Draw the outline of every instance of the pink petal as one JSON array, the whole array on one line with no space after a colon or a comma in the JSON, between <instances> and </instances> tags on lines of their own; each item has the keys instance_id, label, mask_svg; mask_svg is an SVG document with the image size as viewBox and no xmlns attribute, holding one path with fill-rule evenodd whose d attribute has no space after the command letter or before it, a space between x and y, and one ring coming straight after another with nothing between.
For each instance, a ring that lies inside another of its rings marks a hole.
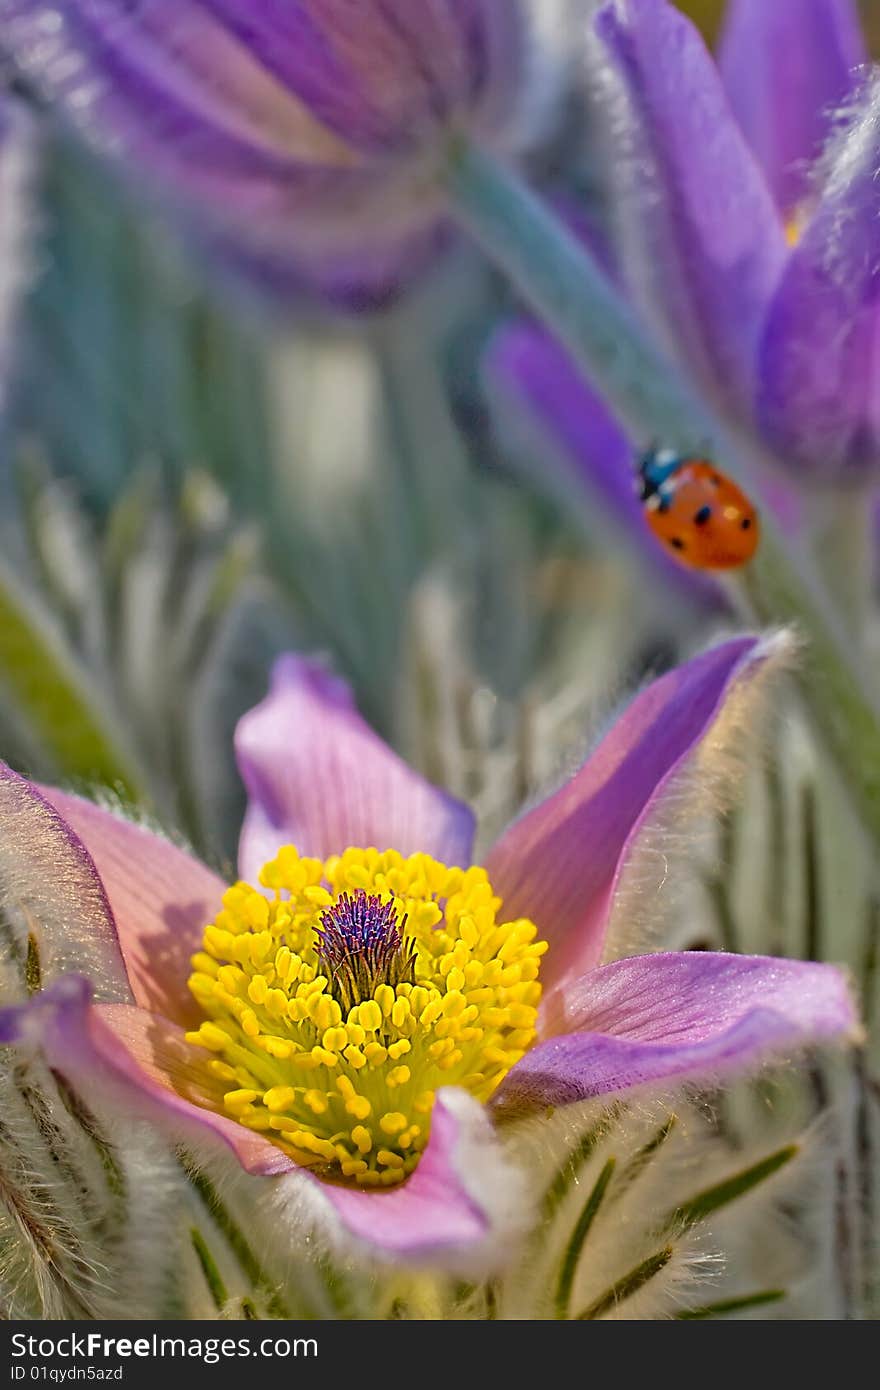
<instances>
[{"instance_id":1,"label":"pink petal","mask_svg":"<svg viewBox=\"0 0 880 1390\"><path fill-rule=\"evenodd\" d=\"M93 1090L109 1088L124 1099L133 1100L153 1121L196 1136L207 1129L226 1143L247 1171L266 1174L287 1171L296 1165L278 1148L258 1134L197 1102L222 1105L222 1093L213 1086L205 1065L207 1053L186 1043L182 1027L132 1005L91 1005L91 982L80 976L68 975L24 1006L0 1010L0 1043L32 1042L38 1045L51 1065L83 1088L87 1097Z\"/></svg>"},{"instance_id":2,"label":"pink petal","mask_svg":"<svg viewBox=\"0 0 880 1390\"><path fill-rule=\"evenodd\" d=\"M263 1137L207 1107L223 1103L204 1070L204 1053L186 1043L181 1028L134 1006L91 1006L89 982L70 975L29 1004L0 1010L0 1044L31 1043L40 1047L50 1063L89 1095L99 1087L145 1112L150 1119L193 1144L206 1137L221 1140L249 1173L295 1181L322 1199L348 1233L397 1258L418 1262L447 1253L463 1254L485 1244L494 1225L518 1224L516 1212L507 1212L505 1202L520 1195L518 1180L503 1163L485 1108L465 1093L449 1087L439 1093L433 1113L431 1138L416 1171L401 1188L385 1192L366 1192L322 1182Z\"/></svg>"},{"instance_id":3,"label":"pink petal","mask_svg":"<svg viewBox=\"0 0 880 1390\"><path fill-rule=\"evenodd\" d=\"M204 927L216 916L227 884L197 860L158 835L88 801L54 789L43 788L42 793L85 846L99 874L112 910L134 1000L142 1007L186 1024L203 1017L185 985L190 973L190 957L200 946Z\"/></svg>"},{"instance_id":4,"label":"pink petal","mask_svg":"<svg viewBox=\"0 0 880 1390\"><path fill-rule=\"evenodd\" d=\"M34 938L43 982L73 970L90 970L103 992L114 998L128 998L128 985L113 913L94 862L82 840L33 785L0 762L0 864L2 868L4 906L24 957L28 934Z\"/></svg>"},{"instance_id":5,"label":"pink petal","mask_svg":"<svg viewBox=\"0 0 880 1390\"><path fill-rule=\"evenodd\" d=\"M556 1014L545 1022L545 1030L560 1033L538 1044L512 1069L496 1094L495 1103L502 1107L559 1104L648 1084L675 1080L708 1081L725 1072L752 1067L771 1052L854 1035L858 1019L843 971L831 966L782 959L693 952L646 955L617 961L593 971L555 998Z\"/></svg>"},{"instance_id":6,"label":"pink petal","mask_svg":"<svg viewBox=\"0 0 880 1390\"><path fill-rule=\"evenodd\" d=\"M616 884L630 854L642 822L655 808L671 779L709 731L735 684L756 674L768 654L768 644L748 635L723 643L650 684L630 704L577 773L558 791L512 824L487 856L487 868L494 887L504 900L505 914L532 918L552 948L542 977L547 987L569 974L577 976L599 961Z\"/></svg>"},{"instance_id":7,"label":"pink petal","mask_svg":"<svg viewBox=\"0 0 880 1390\"><path fill-rule=\"evenodd\" d=\"M432 786L390 750L357 713L349 687L313 662L288 654L275 663L269 695L238 722L235 751L250 800L240 843L240 874L254 883L259 870L286 843L295 844L300 852L323 859L353 846L397 849L403 855L421 851L452 865L469 865L473 835L473 815L466 806Z\"/></svg>"}]
</instances>

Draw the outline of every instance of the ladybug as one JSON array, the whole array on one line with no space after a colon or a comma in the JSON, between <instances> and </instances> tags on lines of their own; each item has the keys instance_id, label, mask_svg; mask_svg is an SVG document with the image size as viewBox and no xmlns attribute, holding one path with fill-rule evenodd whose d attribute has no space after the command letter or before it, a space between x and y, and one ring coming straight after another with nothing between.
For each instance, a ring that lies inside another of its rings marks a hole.
<instances>
[{"instance_id":1,"label":"ladybug","mask_svg":"<svg viewBox=\"0 0 880 1390\"><path fill-rule=\"evenodd\" d=\"M736 568L748 562L757 549L760 533L758 514L745 494L708 459L680 455L669 448L651 449L638 462L638 481L645 517L651 530L680 563L697 569L724 570Z\"/></svg>"}]
</instances>

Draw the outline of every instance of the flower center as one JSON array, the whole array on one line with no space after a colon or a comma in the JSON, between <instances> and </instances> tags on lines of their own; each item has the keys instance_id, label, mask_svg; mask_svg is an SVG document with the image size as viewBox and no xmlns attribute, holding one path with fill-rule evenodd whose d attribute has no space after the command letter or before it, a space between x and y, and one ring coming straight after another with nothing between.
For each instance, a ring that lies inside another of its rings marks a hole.
<instances>
[{"instance_id":1,"label":"flower center","mask_svg":"<svg viewBox=\"0 0 880 1390\"><path fill-rule=\"evenodd\" d=\"M223 1110L239 1122L263 1133L298 1162L317 1170L323 1178L382 1188L400 1182L413 1170L428 1140L436 1087L455 1083L485 1101L534 1040L540 958L546 949L532 921L496 921L500 904L482 868L452 869L426 856L353 848L324 862L303 857L287 846L258 875L271 897L242 882L226 891L217 921L207 927L188 986L208 1018L187 1039L215 1054L206 1064L221 1087Z\"/></svg>"}]
</instances>

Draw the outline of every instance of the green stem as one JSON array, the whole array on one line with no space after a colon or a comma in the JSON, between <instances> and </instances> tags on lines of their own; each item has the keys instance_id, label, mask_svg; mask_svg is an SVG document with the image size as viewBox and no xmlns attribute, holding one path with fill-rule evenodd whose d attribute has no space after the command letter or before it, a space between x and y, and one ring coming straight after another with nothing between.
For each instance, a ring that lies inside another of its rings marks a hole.
<instances>
[{"instance_id":1,"label":"green stem","mask_svg":"<svg viewBox=\"0 0 880 1390\"><path fill-rule=\"evenodd\" d=\"M453 150L448 171L448 189L453 213L520 291L525 300L563 342L631 436L645 446L655 439L673 445L704 440L723 469L740 478L760 502L766 476L763 464L733 442L727 429L698 397L652 339L587 251L515 174L478 147L460 141ZM853 655L846 630L827 594L775 525L771 507L762 508L762 538L757 555L734 583L737 601L752 621L795 626L807 645L796 674L809 709L847 783L867 829L880 845L880 712L872 699L870 682Z\"/></svg>"},{"instance_id":2,"label":"green stem","mask_svg":"<svg viewBox=\"0 0 880 1390\"><path fill-rule=\"evenodd\" d=\"M832 499L823 492L816 497L812 525L812 553L854 641L864 644L872 606L875 571L875 494L872 488L837 489Z\"/></svg>"}]
</instances>

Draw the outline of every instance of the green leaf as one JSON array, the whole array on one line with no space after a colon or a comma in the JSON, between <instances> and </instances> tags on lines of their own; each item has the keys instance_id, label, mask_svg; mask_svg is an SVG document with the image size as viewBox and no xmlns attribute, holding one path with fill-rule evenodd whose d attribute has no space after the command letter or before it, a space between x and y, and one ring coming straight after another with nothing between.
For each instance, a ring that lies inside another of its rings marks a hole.
<instances>
[{"instance_id":1,"label":"green leaf","mask_svg":"<svg viewBox=\"0 0 880 1390\"><path fill-rule=\"evenodd\" d=\"M101 710L101 702L91 690L85 676L37 608L24 595L5 567L0 565L0 688L10 698L63 777L80 781L98 782L114 787L130 799L137 799L140 781L118 735L111 731L111 718Z\"/></svg>"},{"instance_id":2,"label":"green leaf","mask_svg":"<svg viewBox=\"0 0 880 1390\"><path fill-rule=\"evenodd\" d=\"M572 1289L577 1268L585 1241L603 1200L614 1171L616 1160L612 1157L607 1160L596 1181L576 1224L565 1253L557 1287L555 1302L556 1315L557 1319L567 1319Z\"/></svg>"},{"instance_id":3,"label":"green leaf","mask_svg":"<svg viewBox=\"0 0 880 1390\"><path fill-rule=\"evenodd\" d=\"M228 1300L228 1294L218 1267L204 1238L197 1228L193 1227L190 1232L192 1244L200 1265L213 1300L218 1311L222 1311Z\"/></svg>"},{"instance_id":4,"label":"green leaf","mask_svg":"<svg viewBox=\"0 0 880 1390\"><path fill-rule=\"evenodd\" d=\"M720 1317L749 1308L777 1302L785 1298L786 1290L772 1289L756 1292L750 1295L724 1300L692 1309L685 1310L677 1314L678 1320L694 1320Z\"/></svg>"},{"instance_id":5,"label":"green leaf","mask_svg":"<svg viewBox=\"0 0 880 1390\"><path fill-rule=\"evenodd\" d=\"M748 1168L741 1171L723 1182L703 1191L672 1211L667 1219L668 1226L686 1230L740 1197L768 1179L798 1155L800 1149L796 1143L781 1149Z\"/></svg>"},{"instance_id":6,"label":"green leaf","mask_svg":"<svg viewBox=\"0 0 880 1390\"><path fill-rule=\"evenodd\" d=\"M576 1320L593 1320L601 1318L605 1313L637 1292L667 1265L673 1254L673 1246L668 1246L658 1251L621 1278L584 1311L577 1315Z\"/></svg>"},{"instance_id":7,"label":"green leaf","mask_svg":"<svg viewBox=\"0 0 880 1390\"><path fill-rule=\"evenodd\" d=\"M598 1145L608 1134L614 1121L621 1112L619 1107L613 1106L588 1130L584 1133L558 1170L545 1192L542 1202L543 1225L554 1216L576 1180L580 1170L590 1157Z\"/></svg>"}]
</instances>

